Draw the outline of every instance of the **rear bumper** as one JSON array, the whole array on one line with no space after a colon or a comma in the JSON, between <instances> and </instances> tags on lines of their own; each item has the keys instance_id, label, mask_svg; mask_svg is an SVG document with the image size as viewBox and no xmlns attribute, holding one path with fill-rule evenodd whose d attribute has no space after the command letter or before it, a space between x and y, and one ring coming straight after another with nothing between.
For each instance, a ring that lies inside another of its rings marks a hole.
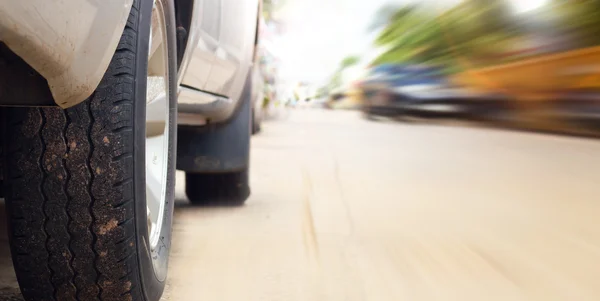
<instances>
[{"instance_id":1,"label":"rear bumper","mask_svg":"<svg viewBox=\"0 0 600 301\"><path fill-rule=\"evenodd\" d=\"M89 97L96 88L105 73L119 41L130 12L132 0L113 0L93 1L71 0L56 1L40 0L30 0L26 1L0 1L0 40L46 79L55 103L64 108L74 106Z\"/></svg>"}]
</instances>

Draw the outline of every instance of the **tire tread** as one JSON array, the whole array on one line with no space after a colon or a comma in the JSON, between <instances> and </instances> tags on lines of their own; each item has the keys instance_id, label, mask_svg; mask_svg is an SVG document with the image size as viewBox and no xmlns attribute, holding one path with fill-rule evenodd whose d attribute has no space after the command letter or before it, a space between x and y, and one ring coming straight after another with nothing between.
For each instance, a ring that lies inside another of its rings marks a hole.
<instances>
[{"instance_id":1,"label":"tire tread","mask_svg":"<svg viewBox=\"0 0 600 301\"><path fill-rule=\"evenodd\" d=\"M141 289L136 252L133 192L133 114L138 10L139 0L133 6L122 37L106 73L93 95L81 104L66 110L55 108L11 108L7 110L6 138L10 141L5 152L7 200L11 246L16 273L24 298L30 300L143 300Z\"/></svg>"},{"instance_id":2,"label":"tire tread","mask_svg":"<svg viewBox=\"0 0 600 301\"><path fill-rule=\"evenodd\" d=\"M250 194L250 190L248 182L248 169L242 171L217 174L206 174L186 173L186 194L191 203L201 205L211 205L215 204L226 205L241 205L246 201Z\"/></svg>"}]
</instances>

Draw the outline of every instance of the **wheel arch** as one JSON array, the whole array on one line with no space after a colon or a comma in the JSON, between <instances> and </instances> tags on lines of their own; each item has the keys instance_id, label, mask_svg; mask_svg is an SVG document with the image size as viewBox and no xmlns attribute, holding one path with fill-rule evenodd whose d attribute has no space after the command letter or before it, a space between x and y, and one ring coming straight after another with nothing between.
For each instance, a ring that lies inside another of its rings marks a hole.
<instances>
[{"instance_id":1,"label":"wheel arch","mask_svg":"<svg viewBox=\"0 0 600 301\"><path fill-rule=\"evenodd\" d=\"M86 1L72 0L58 1L51 4L44 0L33 0L29 1L0 1L0 39L2 43L45 79L55 103L64 108L72 107L88 98L97 87L107 68L118 43L129 14L133 0L115 1L102 1L97 5L90 5ZM10 86L3 86L8 90Z\"/></svg>"}]
</instances>

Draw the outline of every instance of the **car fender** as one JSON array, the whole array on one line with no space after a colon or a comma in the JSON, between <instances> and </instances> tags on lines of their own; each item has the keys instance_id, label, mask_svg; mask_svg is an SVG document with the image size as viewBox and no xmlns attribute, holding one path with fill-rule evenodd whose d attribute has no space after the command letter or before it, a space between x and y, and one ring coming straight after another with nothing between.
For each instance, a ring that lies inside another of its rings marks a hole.
<instances>
[{"instance_id":1,"label":"car fender","mask_svg":"<svg viewBox=\"0 0 600 301\"><path fill-rule=\"evenodd\" d=\"M59 1L37 0L25 1L0 1L0 41L21 58L47 80L49 88L57 105L66 108L76 105L90 96L97 87L105 72L117 47L129 14L133 0L63 0Z\"/></svg>"}]
</instances>

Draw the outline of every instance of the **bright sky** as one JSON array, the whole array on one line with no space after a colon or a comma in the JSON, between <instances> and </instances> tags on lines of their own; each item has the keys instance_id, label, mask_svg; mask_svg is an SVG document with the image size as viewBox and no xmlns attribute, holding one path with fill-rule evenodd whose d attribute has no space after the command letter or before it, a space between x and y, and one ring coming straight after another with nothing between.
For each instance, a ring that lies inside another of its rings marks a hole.
<instances>
[{"instance_id":1,"label":"bright sky","mask_svg":"<svg viewBox=\"0 0 600 301\"><path fill-rule=\"evenodd\" d=\"M372 22L378 9L387 3L404 4L416 2L430 1L435 8L452 7L463 0L287 0L288 3L281 15L288 25L287 34L278 41L274 41L274 45L282 61L280 76L285 80L296 81L324 82L330 76L343 58L349 55L364 55L367 50L371 49L371 42L374 37L374 33L369 33L367 29ZM548 0L509 0L515 7L516 12L529 11L544 5Z\"/></svg>"},{"instance_id":2,"label":"bright sky","mask_svg":"<svg viewBox=\"0 0 600 301\"><path fill-rule=\"evenodd\" d=\"M367 29L373 20L375 13L379 7L390 0L287 0L290 1L283 14L288 26L286 35L280 40L275 43L282 60L281 76L289 80L321 81L326 79L335 69L339 63L345 56L363 53L370 45L370 39Z\"/></svg>"}]
</instances>

